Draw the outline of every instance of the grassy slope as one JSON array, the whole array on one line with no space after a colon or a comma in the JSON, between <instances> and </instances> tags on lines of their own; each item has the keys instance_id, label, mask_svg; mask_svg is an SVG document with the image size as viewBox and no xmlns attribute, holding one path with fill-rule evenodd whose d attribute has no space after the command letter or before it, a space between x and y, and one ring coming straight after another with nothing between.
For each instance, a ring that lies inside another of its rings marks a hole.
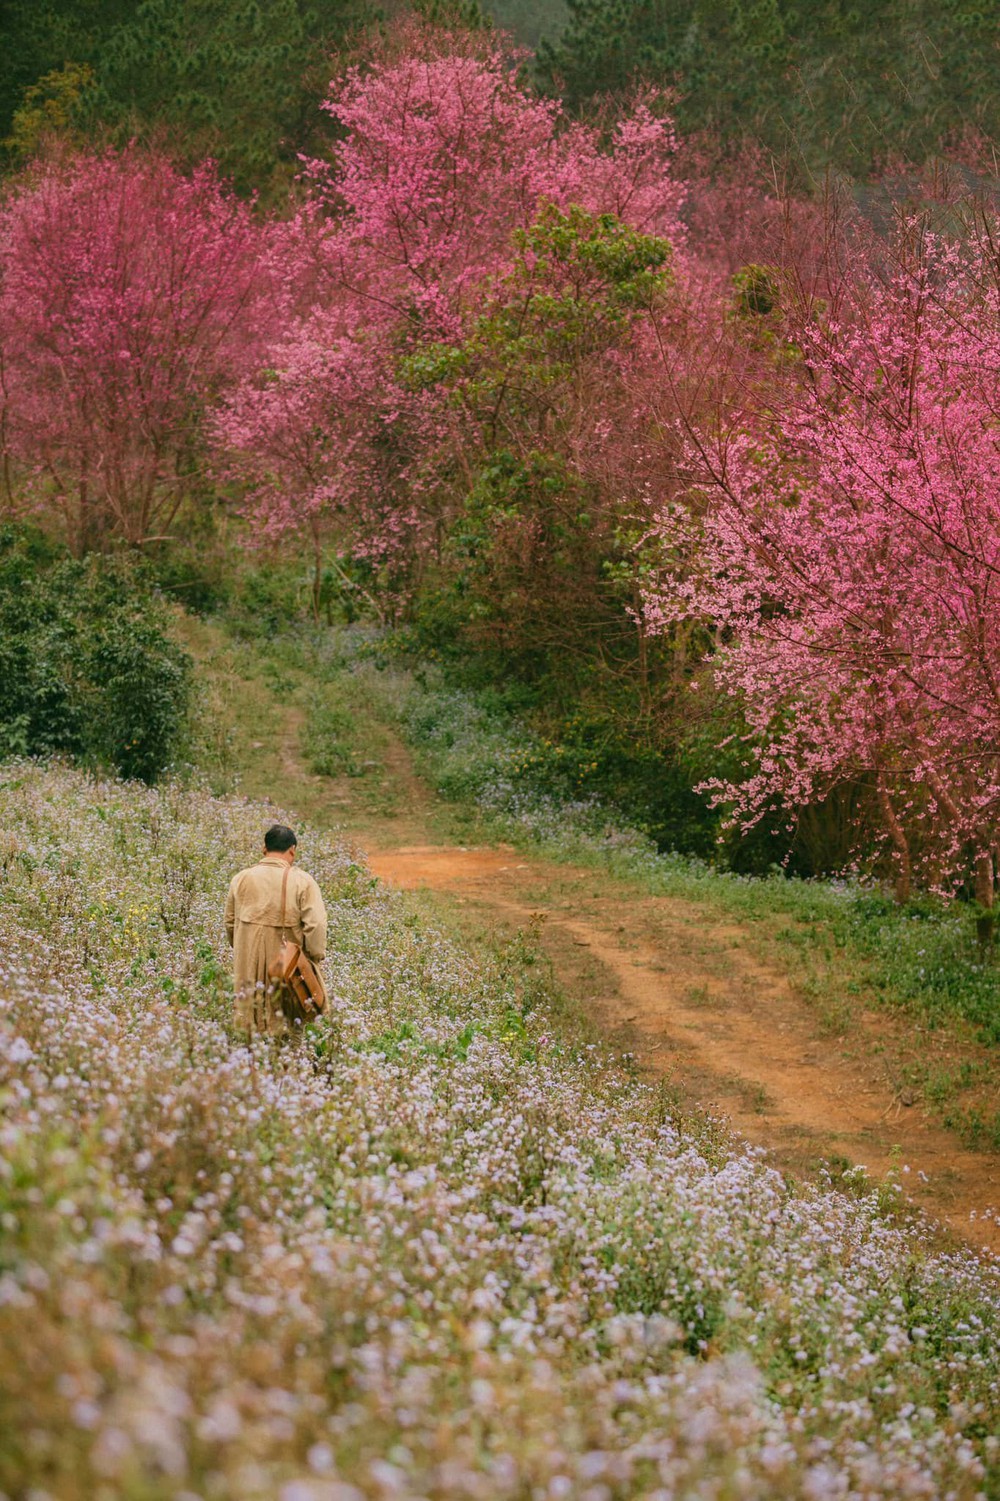
<instances>
[{"instance_id":1,"label":"grassy slope","mask_svg":"<svg viewBox=\"0 0 1000 1501\"><path fill-rule=\"evenodd\" d=\"M244 793L280 786L293 820L307 800L319 823L299 828L304 861L320 878L330 906L336 1018L299 1046L245 1048L231 1035L220 905L229 872L255 855L262 825L281 809L180 784L149 791L25 765L0 772L0 948L30 965L30 980L6 967L0 982L0 1369L0 1492L173 1501L182 1493L222 1500L359 1501L361 1497L437 1498L715 1496L725 1501L835 1494L841 1482L872 1497L1000 1494L989 1437L1000 1409L1000 1292L995 1269L962 1254L939 1254L883 1218L880 1197L791 1188L752 1152L677 1114L668 1094L623 1072L559 1002L525 940L467 948L369 881L330 828L350 806L365 821L365 797L340 805L337 778L316 781L294 752L301 735L324 770L343 770L380 815L393 804L404 828L413 787L393 758L386 716L407 714L407 679L369 666L352 672L293 641L232 647L209 628L188 621L189 640L214 661L203 712L201 758L220 787L242 775ZM454 825L468 805L443 803L420 812Z\"/></svg>"},{"instance_id":2,"label":"grassy slope","mask_svg":"<svg viewBox=\"0 0 1000 1501\"><path fill-rule=\"evenodd\" d=\"M254 855L261 826L277 809L179 786L150 792L61 770L8 766L0 778L2 951L32 960L30 980L7 969L0 984L0 1099L3 1103L0 1277L0 1491L70 1498L357 1501L362 1498L715 1496L721 1501L835 1494L840 1481L873 1497L997 1494L988 1437L999 1409L997 1276L970 1256L936 1254L882 1220L876 1199L791 1189L753 1154L675 1118L668 1100L565 1031L531 955L520 948L470 954L371 884L328 833L301 828L302 853L330 900L336 1019L298 1046L245 1048L230 1034L219 910L228 872Z\"/></svg>"}]
</instances>

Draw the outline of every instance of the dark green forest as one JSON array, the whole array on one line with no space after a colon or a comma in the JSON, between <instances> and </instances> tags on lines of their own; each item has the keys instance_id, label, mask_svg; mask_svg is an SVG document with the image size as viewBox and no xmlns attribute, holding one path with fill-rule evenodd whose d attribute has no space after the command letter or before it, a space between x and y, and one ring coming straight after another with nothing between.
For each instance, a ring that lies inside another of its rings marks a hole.
<instances>
[{"instance_id":1,"label":"dark green forest","mask_svg":"<svg viewBox=\"0 0 1000 1501\"><path fill-rule=\"evenodd\" d=\"M749 135L811 177L831 169L860 177L899 160L920 161L973 135L993 138L1000 124L1000 95L995 87L1000 11L994 0L888 0L862 7L835 0L806 5L770 0L494 0L478 13L481 24L503 27L537 55L527 63L539 85L586 114L608 95L620 97L641 83L670 91L680 130L710 133L722 148ZM119 140L157 134L192 161L210 153L243 191L267 191L292 179L300 153L312 150L323 131L316 109L335 59L349 58L361 32L398 12L399 4L378 5L369 0L251 0L235 5L201 0L7 0L0 37L5 66L0 81L0 134L9 163L30 150L44 124ZM476 18L476 7L426 0L417 8L441 21Z\"/></svg>"},{"instance_id":2,"label":"dark green forest","mask_svg":"<svg viewBox=\"0 0 1000 1501\"><path fill-rule=\"evenodd\" d=\"M882 0L864 7L837 0L806 4L785 0L568 0L569 24L560 38L546 40L540 49L539 72L546 85L582 108L602 93L624 91L641 78L677 89L677 121L682 131L712 130L726 137L748 133L815 172L831 167L860 176L892 158L923 159L948 139L954 144L966 130L996 134L999 101L995 84L1000 10L991 0Z\"/></svg>"},{"instance_id":3,"label":"dark green forest","mask_svg":"<svg viewBox=\"0 0 1000 1501\"><path fill-rule=\"evenodd\" d=\"M263 191L291 178L298 167L298 153L310 150L323 121L317 110L331 72L331 59L357 28L375 17L365 0L257 0L233 5L213 0L39 0L14 0L5 10L0 50L9 63L0 79L0 135L5 136L8 161L30 153L46 123L87 136L123 141L136 137L163 139L175 154L192 162L211 155L242 191Z\"/></svg>"}]
</instances>

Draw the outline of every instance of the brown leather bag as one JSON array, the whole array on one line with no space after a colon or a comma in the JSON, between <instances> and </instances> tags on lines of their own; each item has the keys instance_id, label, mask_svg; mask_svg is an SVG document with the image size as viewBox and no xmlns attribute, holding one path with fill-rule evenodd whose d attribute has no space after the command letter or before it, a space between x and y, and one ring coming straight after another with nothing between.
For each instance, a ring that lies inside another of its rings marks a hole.
<instances>
[{"instance_id":1,"label":"brown leather bag","mask_svg":"<svg viewBox=\"0 0 1000 1501\"><path fill-rule=\"evenodd\" d=\"M277 957L270 965L268 971L269 977L278 989L280 1003L286 1019L294 1025L302 1025L315 1020L325 1012L326 1002L324 988L313 963L298 945L288 938L286 932L286 904L287 886L290 867L286 867L282 881L281 912L282 945Z\"/></svg>"}]
</instances>

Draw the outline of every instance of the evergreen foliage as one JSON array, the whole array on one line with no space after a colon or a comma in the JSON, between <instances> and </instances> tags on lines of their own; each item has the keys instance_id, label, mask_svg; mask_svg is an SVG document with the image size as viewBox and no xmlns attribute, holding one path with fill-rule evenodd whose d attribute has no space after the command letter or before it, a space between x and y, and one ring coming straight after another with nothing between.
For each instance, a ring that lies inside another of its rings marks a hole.
<instances>
[{"instance_id":1,"label":"evergreen foliage","mask_svg":"<svg viewBox=\"0 0 1000 1501\"><path fill-rule=\"evenodd\" d=\"M526 45L533 48L537 47L543 38L553 40L559 37L568 22L568 11L564 0L484 0L484 8L493 19L497 26L509 32Z\"/></svg>"},{"instance_id":2,"label":"evergreen foliage","mask_svg":"<svg viewBox=\"0 0 1000 1501\"><path fill-rule=\"evenodd\" d=\"M85 96L94 90L94 74L89 65L69 62L62 68L50 70L24 92L23 101L12 117L10 133L3 145L15 161L28 161L43 149L47 138L54 136L65 142L79 140L78 121L83 113Z\"/></svg>"},{"instance_id":3,"label":"evergreen foliage","mask_svg":"<svg viewBox=\"0 0 1000 1501\"><path fill-rule=\"evenodd\" d=\"M0 133L9 134L28 90L45 75L71 64L90 66L94 84L83 93L75 111L75 122L93 134L108 133L122 144L133 138L166 138L176 154L192 162L211 156L242 191L275 189L298 171L298 153L314 149L324 121L317 108L331 73L330 56L370 14L366 0L255 0L235 6L219 5L216 0L144 0L138 5L121 5L108 0L78 6L47 0L41 5L15 4L0 31L0 48L16 60L0 94Z\"/></svg>"},{"instance_id":4,"label":"evergreen foliage","mask_svg":"<svg viewBox=\"0 0 1000 1501\"><path fill-rule=\"evenodd\" d=\"M579 109L601 94L626 92L639 78L678 89L677 120L682 130L710 129L723 135L753 133L774 149L800 158L815 172L830 166L863 176L877 163L898 154L922 159L967 127L994 135L1000 123L995 85L1000 8L995 0L882 0L864 9L836 0L805 6L786 0L567 0L570 22L558 41L544 41L539 52L539 75L545 87Z\"/></svg>"},{"instance_id":5,"label":"evergreen foliage","mask_svg":"<svg viewBox=\"0 0 1000 1501\"><path fill-rule=\"evenodd\" d=\"M81 64L91 62L105 39L135 11L135 4L127 0L5 0L0 12L0 58L4 59L0 73L0 140L9 135L17 112L25 102L25 93L46 75L64 69L68 63Z\"/></svg>"}]
</instances>

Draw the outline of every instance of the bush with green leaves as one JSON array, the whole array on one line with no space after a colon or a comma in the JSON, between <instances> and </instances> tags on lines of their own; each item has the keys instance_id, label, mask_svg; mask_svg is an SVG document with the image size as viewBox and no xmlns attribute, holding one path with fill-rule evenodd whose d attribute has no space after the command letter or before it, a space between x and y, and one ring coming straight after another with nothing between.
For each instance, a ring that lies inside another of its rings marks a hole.
<instances>
[{"instance_id":1,"label":"bush with green leaves","mask_svg":"<svg viewBox=\"0 0 1000 1501\"><path fill-rule=\"evenodd\" d=\"M121 560L93 559L82 562L63 556L37 535L7 526L0 533L0 672L5 688L0 709L0 757L65 755L87 765L111 768L127 777L153 782L174 759L186 728L191 692L191 661L171 638L167 610L136 568Z\"/></svg>"}]
</instances>

